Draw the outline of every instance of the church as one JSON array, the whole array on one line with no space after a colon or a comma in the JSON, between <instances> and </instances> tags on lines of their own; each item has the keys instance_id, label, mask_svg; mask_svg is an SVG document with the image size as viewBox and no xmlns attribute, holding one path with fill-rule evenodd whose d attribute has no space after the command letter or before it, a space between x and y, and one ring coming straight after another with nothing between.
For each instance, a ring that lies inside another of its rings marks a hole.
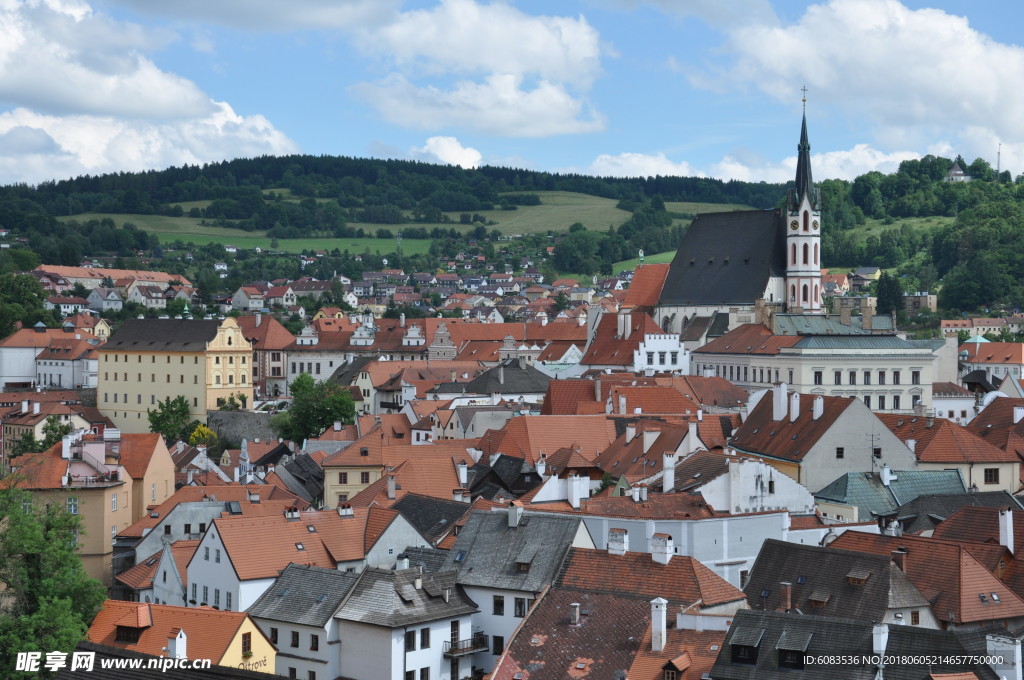
<instances>
[{"instance_id":1,"label":"church","mask_svg":"<svg viewBox=\"0 0 1024 680\"><path fill-rule=\"evenodd\" d=\"M655 320L666 332L705 336L719 335L744 323L764 323L773 314L823 314L820 253L821 225L820 191L813 185L806 117L804 113L799 144L795 188L789 190L785 208L700 214L693 219L670 266L654 311Z\"/></svg>"}]
</instances>

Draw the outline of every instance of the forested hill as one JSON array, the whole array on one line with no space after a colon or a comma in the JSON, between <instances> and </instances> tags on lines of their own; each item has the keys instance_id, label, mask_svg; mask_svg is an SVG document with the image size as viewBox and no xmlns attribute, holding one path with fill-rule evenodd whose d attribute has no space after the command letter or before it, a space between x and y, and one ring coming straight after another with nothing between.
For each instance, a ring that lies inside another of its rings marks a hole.
<instances>
[{"instance_id":1,"label":"forested hill","mask_svg":"<svg viewBox=\"0 0 1024 680\"><path fill-rule=\"evenodd\" d=\"M338 200L343 207L370 206L393 206L400 210L427 212L432 208L443 211L480 209L483 204L501 204L501 193L560 190L635 202L659 195L663 200L714 203L737 203L766 208L774 206L784 191L782 185L697 178L665 177L628 179L591 177L495 167L472 169L410 161L298 155L235 160L198 166L175 167L159 171L113 174L44 183L36 187L11 186L0 189L0 197L15 197L31 201L53 216L93 212L140 214L165 212L171 203L220 199L251 202L255 190L286 189L294 196Z\"/></svg>"}]
</instances>

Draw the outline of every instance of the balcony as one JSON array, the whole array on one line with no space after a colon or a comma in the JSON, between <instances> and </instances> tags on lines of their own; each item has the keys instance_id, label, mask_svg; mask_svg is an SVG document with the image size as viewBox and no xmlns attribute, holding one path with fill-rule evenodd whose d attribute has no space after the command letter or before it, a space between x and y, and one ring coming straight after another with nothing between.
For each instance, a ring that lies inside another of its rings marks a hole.
<instances>
[{"instance_id":1,"label":"balcony","mask_svg":"<svg viewBox=\"0 0 1024 680\"><path fill-rule=\"evenodd\" d=\"M456 641L444 641L442 650L443 654L446 658L456 658L479 652L483 652L489 650L488 638L486 634L475 634L472 638Z\"/></svg>"}]
</instances>

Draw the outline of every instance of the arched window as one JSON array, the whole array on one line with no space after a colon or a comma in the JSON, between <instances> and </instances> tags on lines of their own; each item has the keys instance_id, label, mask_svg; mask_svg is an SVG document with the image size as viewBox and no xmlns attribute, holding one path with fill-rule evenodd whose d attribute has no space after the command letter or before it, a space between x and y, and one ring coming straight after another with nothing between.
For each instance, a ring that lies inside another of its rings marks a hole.
<instances>
[{"instance_id":1,"label":"arched window","mask_svg":"<svg viewBox=\"0 0 1024 680\"><path fill-rule=\"evenodd\" d=\"M805 243L802 248L803 264L809 264L809 245Z\"/></svg>"},{"instance_id":2,"label":"arched window","mask_svg":"<svg viewBox=\"0 0 1024 680\"><path fill-rule=\"evenodd\" d=\"M819 301L819 289L818 285L814 285L814 302L817 304Z\"/></svg>"},{"instance_id":3,"label":"arched window","mask_svg":"<svg viewBox=\"0 0 1024 680\"><path fill-rule=\"evenodd\" d=\"M791 264L796 265L797 263L797 251L795 242L791 247Z\"/></svg>"},{"instance_id":4,"label":"arched window","mask_svg":"<svg viewBox=\"0 0 1024 680\"><path fill-rule=\"evenodd\" d=\"M227 338L227 343L230 347L233 343L233 339L232 336L229 335ZM806 229L806 213L805 215L805 231Z\"/></svg>"},{"instance_id":5,"label":"arched window","mask_svg":"<svg viewBox=\"0 0 1024 680\"><path fill-rule=\"evenodd\" d=\"M809 231L809 212L804 210L803 217L803 231Z\"/></svg>"},{"instance_id":6,"label":"arched window","mask_svg":"<svg viewBox=\"0 0 1024 680\"><path fill-rule=\"evenodd\" d=\"M803 304L808 302L808 287L805 283L802 287L802 300Z\"/></svg>"},{"instance_id":7,"label":"arched window","mask_svg":"<svg viewBox=\"0 0 1024 680\"><path fill-rule=\"evenodd\" d=\"M791 285L791 293L790 297L793 302L797 301L796 300L796 289L795 285Z\"/></svg>"},{"instance_id":8,"label":"arched window","mask_svg":"<svg viewBox=\"0 0 1024 680\"><path fill-rule=\"evenodd\" d=\"M814 246L814 264L817 265L819 264L819 244L815 243Z\"/></svg>"}]
</instances>

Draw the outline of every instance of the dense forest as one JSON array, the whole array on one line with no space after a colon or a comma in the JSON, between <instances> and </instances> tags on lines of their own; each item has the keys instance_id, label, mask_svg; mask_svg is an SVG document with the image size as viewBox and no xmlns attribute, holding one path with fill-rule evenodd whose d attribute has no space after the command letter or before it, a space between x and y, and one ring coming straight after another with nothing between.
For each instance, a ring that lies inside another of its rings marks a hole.
<instances>
[{"instance_id":1,"label":"dense forest","mask_svg":"<svg viewBox=\"0 0 1024 680\"><path fill-rule=\"evenodd\" d=\"M765 209L782 205L786 185L681 177L607 178L493 167L472 170L417 162L320 156L284 156L255 158L145 172L88 176L36 185L0 186L0 225L27 241L27 250L0 252L0 272L26 268L36 261L76 265L82 257L157 251L161 246L153 235L114 220L67 221L68 217L84 213L145 214L198 217L210 224L257 232L279 239L329 235L338 237L363 236L365 225L380 225L377 236L400 230L404 238L432 239L431 257L451 257L450 248L462 247L469 231L480 241L499 234L488 230L479 210L513 210L540 202L537 191L570 191L612 199L632 216L604 231L590 231L582 224L565 225L553 263L557 270L588 274L609 271L612 264L642 249L651 254L674 249L683 232L678 220L689 216L666 211L665 202L730 203ZM954 159L928 156L902 163L894 174L871 172L850 181L826 180L820 183L823 208L823 262L851 266L873 265L896 270L905 290L940 288L945 309L966 311L1022 307L1024 292L1019 244L1024 236L1023 182L1006 171L997 173L986 161L955 159L973 181L945 182ZM943 217L933 228L909 228L908 219ZM436 226L462 223L461 231ZM448 214L462 213L456 222Z\"/></svg>"}]
</instances>

